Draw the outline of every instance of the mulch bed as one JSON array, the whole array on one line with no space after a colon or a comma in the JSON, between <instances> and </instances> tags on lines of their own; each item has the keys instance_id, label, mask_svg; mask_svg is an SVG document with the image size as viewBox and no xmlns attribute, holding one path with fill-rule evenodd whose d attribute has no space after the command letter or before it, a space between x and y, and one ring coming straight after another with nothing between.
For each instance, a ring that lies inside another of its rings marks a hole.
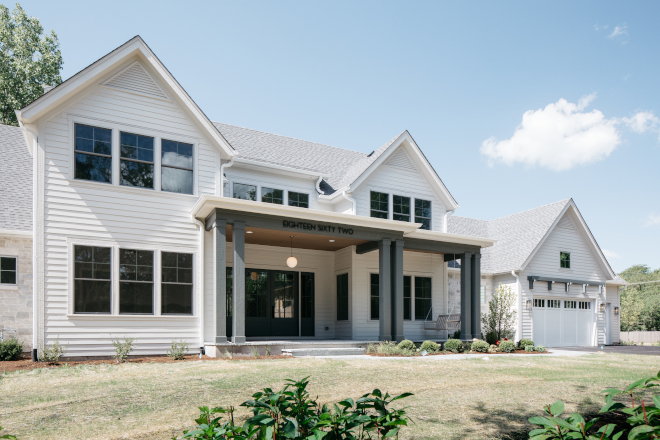
<instances>
[{"instance_id":1,"label":"mulch bed","mask_svg":"<svg viewBox=\"0 0 660 440\"><path fill-rule=\"evenodd\" d=\"M483 353L479 352L467 352L457 353L447 352L433 353L429 353L424 357L429 356L449 355L456 354L469 354L492 355L517 354L537 355L546 353L548 352L528 352L524 350L516 350L512 353L496 352ZM422 355L418 353L412 356L408 356L401 354L393 354L371 353L366 353L367 355L377 357L422 357Z\"/></svg>"}]
</instances>

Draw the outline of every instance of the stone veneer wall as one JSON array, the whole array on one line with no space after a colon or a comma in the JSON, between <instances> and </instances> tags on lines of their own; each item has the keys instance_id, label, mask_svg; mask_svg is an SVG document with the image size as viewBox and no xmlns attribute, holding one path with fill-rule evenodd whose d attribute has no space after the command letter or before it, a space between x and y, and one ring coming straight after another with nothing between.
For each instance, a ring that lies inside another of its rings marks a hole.
<instances>
[{"instance_id":1,"label":"stone veneer wall","mask_svg":"<svg viewBox=\"0 0 660 440\"><path fill-rule=\"evenodd\" d=\"M0 328L18 330L18 339L24 342L24 351L30 351L32 347L32 306L32 238L0 236L0 256L17 256L17 286L0 285Z\"/></svg>"},{"instance_id":2,"label":"stone veneer wall","mask_svg":"<svg viewBox=\"0 0 660 440\"><path fill-rule=\"evenodd\" d=\"M460 305L460 269L448 269L448 312L456 313L460 313L461 308ZM495 292L496 286L493 285L493 277L488 275L482 275L481 280L482 286L486 286L485 294L486 305L482 306L482 314L487 307L487 303L491 301Z\"/></svg>"}]
</instances>

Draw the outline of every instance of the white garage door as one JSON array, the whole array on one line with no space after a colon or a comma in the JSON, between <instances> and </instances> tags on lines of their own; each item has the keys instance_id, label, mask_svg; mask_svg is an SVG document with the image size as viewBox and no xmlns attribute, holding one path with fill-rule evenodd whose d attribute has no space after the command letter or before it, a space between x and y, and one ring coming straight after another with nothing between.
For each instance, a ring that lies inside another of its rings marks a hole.
<instances>
[{"instance_id":1,"label":"white garage door","mask_svg":"<svg viewBox=\"0 0 660 440\"><path fill-rule=\"evenodd\" d=\"M578 300L566 298L558 299L535 298L533 306L533 340L535 344L550 347L573 346L594 346L593 329L594 303L590 300Z\"/></svg>"}]
</instances>

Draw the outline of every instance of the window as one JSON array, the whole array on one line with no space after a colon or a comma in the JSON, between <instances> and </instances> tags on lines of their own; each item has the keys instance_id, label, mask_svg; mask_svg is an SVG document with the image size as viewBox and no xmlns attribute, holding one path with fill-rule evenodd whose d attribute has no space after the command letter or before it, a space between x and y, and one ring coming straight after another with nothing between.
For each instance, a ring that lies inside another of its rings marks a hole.
<instances>
[{"instance_id":1,"label":"window","mask_svg":"<svg viewBox=\"0 0 660 440\"><path fill-rule=\"evenodd\" d=\"M257 186L253 185L243 184L237 183L233 183L233 198L245 200L256 201Z\"/></svg>"},{"instance_id":2,"label":"window","mask_svg":"<svg viewBox=\"0 0 660 440\"><path fill-rule=\"evenodd\" d=\"M0 284L17 284L17 257L0 257Z\"/></svg>"},{"instance_id":3,"label":"window","mask_svg":"<svg viewBox=\"0 0 660 440\"><path fill-rule=\"evenodd\" d=\"M575 309L577 304L576 305L576 301L564 301L564 308L567 309Z\"/></svg>"},{"instance_id":4,"label":"window","mask_svg":"<svg viewBox=\"0 0 660 440\"><path fill-rule=\"evenodd\" d=\"M403 221L410 222L410 198L401 196L393 195L393 220Z\"/></svg>"},{"instance_id":5,"label":"window","mask_svg":"<svg viewBox=\"0 0 660 440\"><path fill-rule=\"evenodd\" d=\"M579 309L584 310L590 310L591 308L591 302L587 301L579 301Z\"/></svg>"},{"instance_id":6,"label":"window","mask_svg":"<svg viewBox=\"0 0 660 440\"><path fill-rule=\"evenodd\" d=\"M162 280L161 284L162 294L161 314L192 314L193 286L193 255L185 253L162 252Z\"/></svg>"},{"instance_id":7,"label":"window","mask_svg":"<svg viewBox=\"0 0 660 440\"><path fill-rule=\"evenodd\" d=\"M314 277L314 273L305 273L304 271L301 275L301 318L305 319L314 317L314 290L315 288L314 283L315 279Z\"/></svg>"},{"instance_id":8,"label":"window","mask_svg":"<svg viewBox=\"0 0 660 440\"><path fill-rule=\"evenodd\" d=\"M295 313L294 309L295 299L298 295L294 281L294 273L288 272L277 272L273 274L273 304L271 308L272 312L272 318L295 318ZM299 277L297 273L295 273L295 278Z\"/></svg>"},{"instance_id":9,"label":"window","mask_svg":"<svg viewBox=\"0 0 660 440\"><path fill-rule=\"evenodd\" d=\"M111 249L106 247L74 246L74 313L111 313Z\"/></svg>"},{"instance_id":10,"label":"window","mask_svg":"<svg viewBox=\"0 0 660 440\"><path fill-rule=\"evenodd\" d=\"M89 180L106 183L111 183L112 179L112 130L79 124L75 124L75 179Z\"/></svg>"},{"instance_id":11,"label":"window","mask_svg":"<svg viewBox=\"0 0 660 440\"><path fill-rule=\"evenodd\" d=\"M153 188L154 176L154 138L145 136L121 132L120 137L120 153L121 157L120 172L120 184L128 186L148 188Z\"/></svg>"},{"instance_id":12,"label":"window","mask_svg":"<svg viewBox=\"0 0 660 440\"><path fill-rule=\"evenodd\" d=\"M376 218L389 219L389 206L388 202L389 194L371 191L370 196L370 208L371 212L370 216Z\"/></svg>"},{"instance_id":13,"label":"window","mask_svg":"<svg viewBox=\"0 0 660 440\"><path fill-rule=\"evenodd\" d=\"M161 189L164 191L186 194L193 194L193 145L185 143L177 142L163 139L161 142L161 162Z\"/></svg>"},{"instance_id":14,"label":"window","mask_svg":"<svg viewBox=\"0 0 660 440\"><path fill-rule=\"evenodd\" d=\"M379 274L370 274L370 320L379 320Z\"/></svg>"},{"instance_id":15,"label":"window","mask_svg":"<svg viewBox=\"0 0 660 440\"><path fill-rule=\"evenodd\" d=\"M403 294L404 320L411 320L411 308L412 304L411 297L411 276L404 276L403 285Z\"/></svg>"},{"instance_id":16,"label":"window","mask_svg":"<svg viewBox=\"0 0 660 440\"><path fill-rule=\"evenodd\" d=\"M246 294L246 317L251 318L267 318L269 311L268 273L264 270L256 271L258 270L247 269L245 277L246 287L245 296ZM273 308L273 315L275 315L275 308Z\"/></svg>"},{"instance_id":17,"label":"window","mask_svg":"<svg viewBox=\"0 0 660 440\"><path fill-rule=\"evenodd\" d=\"M337 275L337 321L345 321L349 319L349 312L348 289L348 273Z\"/></svg>"},{"instance_id":18,"label":"window","mask_svg":"<svg viewBox=\"0 0 660 440\"><path fill-rule=\"evenodd\" d=\"M560 308L561 302L560 300L549 300L547 301L548 305L548 308Z\"/></svg>"},{"instance_id":19,"label":"window","mask_svg":"<svg viewBox=\"0 0 660 440\"><path fill-rule=\"evenodd\" d=\"M545 299L534 299L534 307L538 307L542 308L545 307Z\"/></svg>"},{"instance_id":20,"label":"window","mask_svg":"<svg viewBox=\"0 0 660 440\"><path fill-rule=\"evenodd\" d=\"M431 230L431 202L429 201L419 199L415 199L415 223L422 223L421 229Z\"/></svg>"},{"instance_id":21,"label":"window","mask_svg":"<svg viewBox=\"0 0 660 440\"><path fill-rule=\"evenodd\" d=\"M570 253L566 252L560 252L560 268L565 268L570 269Z\"/></svg>"},{"instance_id":22,"label":"window","mask_svg":"<svg viewBox=\"0 0 660 440\"><path fill-rule=\"evenodd\" d=\"M415 277L415 320L425 320L431 312L431 293L432 292L431 285L431 278L423 277Z\"/></svg>"},{"instance_id":23,"label":"window","mask_svg":"<svg viewBox=\"0 0 660 440\"><path fill-rule=\"evenodd\" d=\"M289 191L288 194L288 202L289 206L295 206L303 208L309 208L309 198L308 194L300 193Z\"/></svg>"},{"instance_id":24,"label":"window","mask_svg":"<svg viewBox=\"0 0 660 440\"><path fill-rule=\"evenodd\" d=\"M283 190L276 189L270 188L262 187L262 202L277 204L283 205Z\"/></svg>"},{"instance_id":25,"label":"window","mask_svg":"<svg viewBox=\"0 0 660 440\"><path fill-rule=\"evenodd\" d=\"M139 250L119 249L120 256L119 309L119 314L153 314L153 251L143 251Z\"/></svg>"}]
</instances>

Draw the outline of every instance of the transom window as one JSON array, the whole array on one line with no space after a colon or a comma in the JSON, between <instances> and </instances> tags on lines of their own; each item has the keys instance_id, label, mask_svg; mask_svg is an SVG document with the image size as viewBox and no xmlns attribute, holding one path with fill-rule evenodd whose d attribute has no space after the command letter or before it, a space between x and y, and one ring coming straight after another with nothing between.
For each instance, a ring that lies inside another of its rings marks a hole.
<instances>
[{"instance_id":1,"label":"transom window","mask_svg":"<svg viewBox=\"0 0 660 440\"><path fill-rule=\"evenodd\" d=\"M75 124L75 179L89 180L106 183L112 183L112 130L80 124Z\"/></svg>"},{"instance_id":2,"label":"transom window","mask_svg":"<svg viewBox=\"0 0 660 440\"><path fill-rule=\"evenodd\" d=\"M579 301L579 309L584 310L590 310L591 308L591 302L589 301Z\"/></svg>"},{"instance_id":3,"label":"transom window","mask_svg":"<svg viewBox=\"0 0 660 440\"><path fill-rule=\"evenodd\" d=\"M414 277L415 287L415 320L425 320L430 313L431 309L432 295L431 282L431 278L425 277Z\"/></svg>"},{"instance_id":4,"label":"transom window","mask_svg":"<svg viewBox=\"0 0 660 440\"><path fill-rule=\"evenodd\" d=\"M185 143L162 139L161 142L161 190L165 191L186 194L193 194L193 145Z\"/></svg>"},{"instance_id":5,"label":"transom window","mask_svg":"<svg viewBox=\"0 0 660 440\"><path fill-rule=\"evenodd\" d=\"M74 246L74 313L100 313L107 314L111 313L111 249L106 247L80 246Z\"/></svg>"},{"instance_id":6,"label":"transom window","mask_svg":"<svg viewBox=\"0 0 660 440\"><path fill-rule=\"evenodd\" d=\"M237 183L233 183L233 198L245 200L256 201L257 187L254 185L243 184Z\"/></svg>"},{"instance_id":7,"label":"transom window","mask_svg":"<svg viewBox=\"0 0 660 440\"><path fill-rule=\"evenodd\" d=\"M570 253L568 252L560 252L560 268L570 268Z\"/></svg>"},{"instance_id":8,"label":"transom window","mask_svg":"<svg viewBox=\"0 0 660 440\"><path fill-rule=\"evenodd\" d=\"M120 151L121 155L120 172L120 185L148 188L153 188L154 184L154 138L128 133L120 132Z\"/></svg>"},{"instance_id":9,"label":"transom window","mask_svg":"<svg viewBox=\"0 0 660 440\"><path fill-rule=\"evenodd\" d=\"M561 301L559 300L547 300L548 306L548 308L560 308L561 306Z\"/></svg>"},{"instance_id":10,"label":"transom window","mask_svg":"<svg viewBox=\"0 0 660 440\"><path fill-rule=\"evenodd\" d=\"M161 284L162 294L162 299L161 314L192 314L193 280L193 255L185 253L162 252L162 280Z\"/></svg>"},{"instance_id":11,"label":"transom window","mask_svg":"<svg viewBox=\"0 0 660 440\"><path fill-rule=\"evenodd\" d=\"M17 257L0 257L0 284L7 284L12 285L17 284Z\"/></svg>"},{"instance_id":12,"label":"transom window","mask_svg":"<svg viewBox=\"0 0 660 440\"><path fill-rule=\"evenodd\" d=\"M564 301L564 308L567 309L576 309L577 305L577 302L575 301Z\"/></svg>"},{"instance_id":13,"label":"transom window","mask_svg":"<svg viewBox=\"0 0 660 440\"><path fill-rule=\"evenodd\" d=\"M534 307L538 307L541 308L545 307L545 299L534 299Z\"/></svg>"},{"instance_id":14,"label":"transom window","mask_svg":"<svg viewBox=\"0 0 660 440\"><path fill-rule=\"evenodd\" d=\"M264 187L262 187L262 202L277 204L283 205L283 190Z\"/></svg>"},{"instance_id":15,"label":"transom window","mask_svg":"<svg viewBox=\"0 0 660 440\"><path fill-rule=\"evenodd\" d=\"M431 202L426 200L415 199L415 223L422 223L421 229L431 230Z\"/></svg>"},{"instance_id":16,"label":"transom window","mask_svg":"<svg viewBox=\"0 0 660 440\"><path fill-rule=\"evenodd\" d=\"M393 195L393 220L403 221L410 222L410 198L401 196Z\"/></svg>"},{"instance_id":17,"label":"transom window","mask_svg":"<svg viewBox=\"0 0 660 440\"><path fill-rule=\"evenodd\" d=\"M370 276L370 319L375 320L379 320L379 274L375 274L371 273Z\"/></svg>"},{"instance_id":18,"label":"transom window","mask_svg":"<svg viewBox=\"0 0 660 440\"><path fill-rule=\"evenodd\" d=\"M389 219L389 194L372 191L370 193L370 216L376 218Z\"/></svg>"},{"instance_id":19,"label":"transom window","mask_svg":"<svg viewBox=\"0 0 660 440\"><path fill-rule=\"evenodd\" d=\"M295 206L303 208L309 208L309 196L308 194L289 191L288 194L288 202L289 206Z\"/></svg>"},{"instance_id":20,"label":"transom window","mask_svg":"<svg viewBox=\"0 0 660 440\"><path fill-rule=\"evenodd\" d=\"M153 271L153 251L148 251L124 249L120 249L120 267L119 314L153 314L153 298L154 294Z\"/></svg>"}]
</instances>

